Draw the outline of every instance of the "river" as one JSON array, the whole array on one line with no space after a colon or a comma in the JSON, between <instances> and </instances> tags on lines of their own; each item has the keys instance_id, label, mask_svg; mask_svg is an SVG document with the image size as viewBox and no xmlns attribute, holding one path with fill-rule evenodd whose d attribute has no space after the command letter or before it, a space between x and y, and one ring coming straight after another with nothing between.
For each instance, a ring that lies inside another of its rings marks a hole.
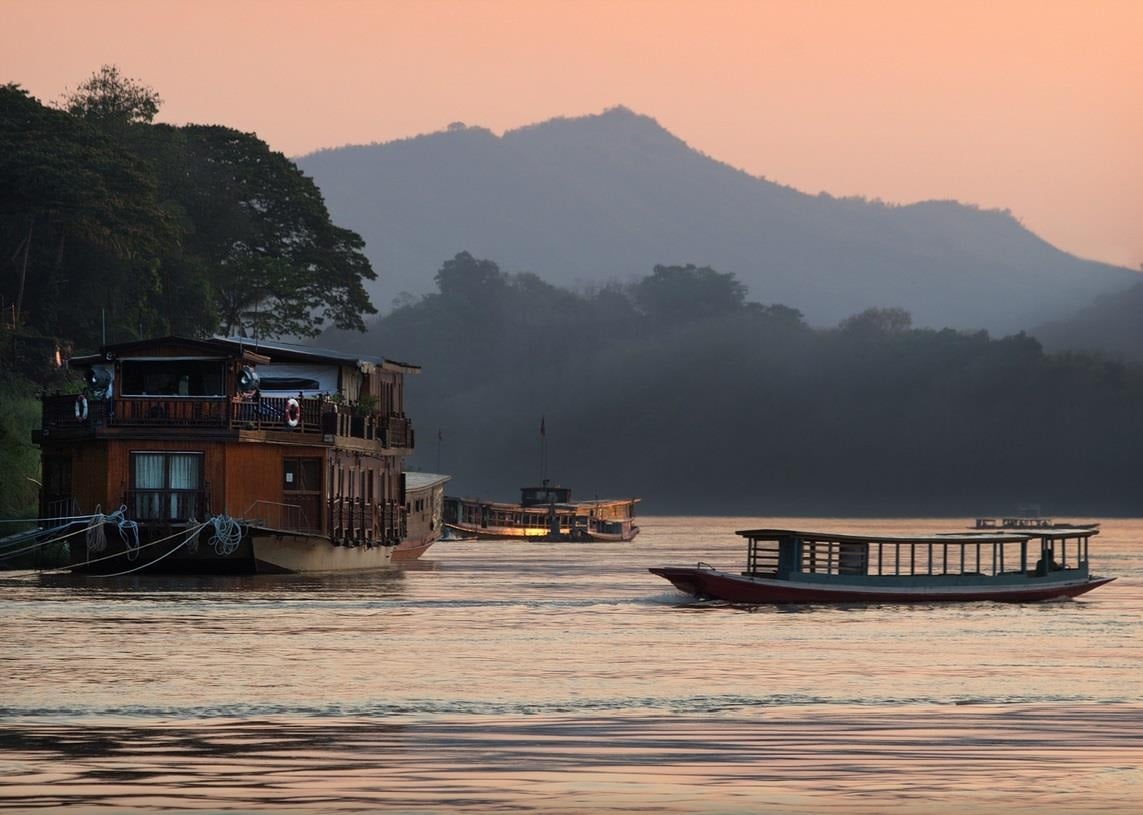
<instances>
[{"instance_id":1,"label":"river","mask_svg":"<svg viewBox=\"0 0 1143 815\"><path fill-rule=\"evenodd\" d=\"M648 566L702 562L739 570L745 547L732 530L759 526L900 532L954 531L964 520L894 520L647 517L640 537L628 544L441 542L409 569L375 574L230 578L121 577L1 574L0 809L92 813L224 812L567 813L945 813L976 807L990 813L1120 813L1143 808L1143 520L1107 520L1091 546L1092 570L1118 580L1076 600L1041 603L738 608L692 601L646 570Z\"/></svg>"}]
</instances>

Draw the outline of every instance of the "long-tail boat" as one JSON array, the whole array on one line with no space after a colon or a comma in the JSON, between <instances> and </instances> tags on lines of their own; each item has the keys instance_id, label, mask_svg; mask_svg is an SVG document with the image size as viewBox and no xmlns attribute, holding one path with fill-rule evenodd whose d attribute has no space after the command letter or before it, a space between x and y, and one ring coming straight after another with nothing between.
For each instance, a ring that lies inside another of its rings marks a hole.
<instances>
[{"instance_id":1,"label":"long-tail boat","mask_svg":"<svg viewBox=\"0 0 1143 815\"><path fill-rule=\"evenodd\" d=\"M70 359L70 366L84 373L87 387L82 394L44 396L41 427L32 434L43 455L42 519L67 518L71 569L109 574L145 571L258 573L353 570L387 567L408 529L403 462L414 446L414 431L404 412L404 377L419 372L419 367L391 360L243 338L163 338L104 346L96 353Z\"/></svg>"},{"instance_id":2,"label":"long-tail boat","mask_svg":"<svg viewBox=\"0 0 1143 815\"><path fill-rule=\"evenodd\" d=\"M747 540L746 570L738 573L721 570L701 562L694 566L650 568L651 572L664 578L687 594L742 604L796 603L914 603L980 601L1035 601L1078 596L1114 580L1089 574L1089 539L1100 531L1093 527L1076 528L1029 529L1005 534L965 533L909 536L818 532L782 529L751 529L736 532Z\"/></svg>"}]
</instances>

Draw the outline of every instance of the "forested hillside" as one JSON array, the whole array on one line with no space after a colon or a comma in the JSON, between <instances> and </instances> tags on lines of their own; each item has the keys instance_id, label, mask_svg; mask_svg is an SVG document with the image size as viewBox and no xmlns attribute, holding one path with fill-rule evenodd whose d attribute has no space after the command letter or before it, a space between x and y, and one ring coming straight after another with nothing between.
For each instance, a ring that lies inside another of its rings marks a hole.
<instances>
[{"instance_id":1,"label":"forested hillside","mask_svg":"<svg viewBox=\"0 0 1143 815\"><path fill-rule=\"evenodd\" d=\"M216 331L311 335L328 326L360 328L363 315L374 311L362 284L375 277L359 236L332 223L318 188L290 161L253 135L214 125L171 126L151 123L161 101L155 92L107 67L79 87L62 108L46 106L15 85L0 86L0 308L17 329L65 338L91 348L105 336L111 342L170 333L200 335Z\"/></svg>"},{"instance_id":2,"label":"forested hillside","mask_svg":"<svg viewBox=\"0 0 1143 815\"><path fill-rule=\"evenodd\" d=\"M415 466L454 474L453 492L505 499L540 476L540 421L544 418L549 476L583 495L642 495L646 510L655 513L1000 515L1032 502L1055 514L1139 514L1143 509L1143 370L1091 356L1046 354L1037 341L1023 334L993 339L987 333L913 328L907 311L891 308L866 310L829 329L812 329L794 308L751 302L734 275L694 266L657 267L635 284L579 294L552 286L532 275L506 275L495 263L463 253L444 264L435 277L439 290L378 320L364 337L328 336L322 341L371 350L424 365L424 375L409 382L410 412L419 431Z\"/></svg>"},{"instance_id":3,"label":"forested hillside","mask_svg":"<svg viewBox=\"0 0 1143 815\"><path fill-rule=\"evenodd\" d=\"M445 131L389 143L327 150L300 158L299 165L317 180L337 220L366 237L368 254L382 277L369 288L383 310L404 290L420 296L433 290L433 275L441 260L463 250L496 259L507 272L534 272L549 282L569 288L631 282L657 263L693 262L736 274L753 299L785 303L802 310L811 325L829 325L868 307L898 306L910 311L918 325L1013 333L1068 314L1104 293L1124 290L1141 279L1133 270L1082 260L1058 250L1025 228L1008 212L981 210L950 201L929 201L906 206L809 194L740 171L693 149L650 118L619 107L599 115L549 121L496 136L488 130L456 124Z\"/></svg>"},{"instance_id":4,"label":"forested hillside","mask_svg":"<svg viewBox=\"0 0 1143 815\"><path fill-rule=\"evenodd\" d=\"M375 277L357 234L333 224L318 188L292 162L253 135L216 125L172 126L152 123L162 101L156 92L106 65L57 105L45 105L14 84L0 85L0 404L0 516L25 513L35 505L39 464L29 433L39 417L37 390L78 386L51 365L49 348L91 350L106 342L169 334L200 336L215 333L310 336L331 325L354 330L374 311L363 284Z\"/></svg>"}]
</instances>

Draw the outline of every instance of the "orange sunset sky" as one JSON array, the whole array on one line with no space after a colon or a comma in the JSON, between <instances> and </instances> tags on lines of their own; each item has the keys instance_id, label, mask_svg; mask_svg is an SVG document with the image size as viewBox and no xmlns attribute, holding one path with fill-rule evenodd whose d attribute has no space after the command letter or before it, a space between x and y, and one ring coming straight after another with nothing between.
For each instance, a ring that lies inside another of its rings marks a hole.
<instances>
[{"instance_id":1,"label":"orange sunset sky","mask_svg":"<svg viewBox=\"0 0 1143 815\"><path fill-rule=\"evenodd\" d=\"M255 132L274 148L295 156L323 147L385 141L437 130L456 120L501 131L553 117L595 113L619 103L650 116L694 147L744 170L813 193L874 196L894 203L948 197L990 208L1008 208L1030 228L1067 252L1138 268L1143 258L1143 0L976 0L892 2L697 0L420 0L416 2L346 0L0 0L0 80L18 83L48 103L108 62L156 89L164 99L161 121L217 123Z\"/></svg>"}]
</instances>

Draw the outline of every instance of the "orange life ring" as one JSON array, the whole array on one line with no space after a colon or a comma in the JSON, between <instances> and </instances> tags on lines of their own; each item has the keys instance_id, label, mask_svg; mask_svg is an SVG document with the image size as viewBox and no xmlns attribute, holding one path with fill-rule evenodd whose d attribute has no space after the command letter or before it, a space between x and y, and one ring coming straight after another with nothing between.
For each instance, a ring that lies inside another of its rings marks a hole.
<instances>
[{"instance_id":1,"label":"orange life ring","mask_svg":"<svg viewBox=\"0 0 1143 815\"><path fill-rule=\"evenodd\" d=\"M75 414L75 418L80 421L86 421L88 417L88 401L84 395L81 394L76 397L74 410Z\"/></svg>"},{"instance_id":2,"label":"orange life ring","mask_svg":"<svg viewBox=\"0 0 1143 815\"><path fill-rule=\"evenodd\" d=\"M300 404L297 399L292 397L287 400L285 408L285 417L287 425L291 428L297 428L301 420L301 409Z\"/></svg>"}]
</instances>

